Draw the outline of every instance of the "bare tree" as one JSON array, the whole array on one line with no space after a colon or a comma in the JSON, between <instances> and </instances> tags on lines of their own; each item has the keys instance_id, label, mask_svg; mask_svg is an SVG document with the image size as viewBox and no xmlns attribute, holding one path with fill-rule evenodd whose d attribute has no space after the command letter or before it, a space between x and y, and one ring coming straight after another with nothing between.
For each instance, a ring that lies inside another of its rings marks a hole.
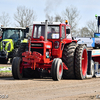
<instances>
[{"instance_id":1,"label":"bare tree","mask_svg":"<svg viewBox=\"0 0 100 100\"><path fill-rule=\"evenodd\" d=\"M92 20L88 21L86 25L87 25L87 27L90 32L90 37L92 35L93 37L94 33L98 32L97 31L97 24L95 20Z\"/></svg>"},{"instance_id":2,"label":"bare tree","mask_svg":"<svg viewBox=\"0 0 100 100\"><path fill-rule=\"evenodd\" d=\"M28 25L32 24L32 23L35 19L36 16L35 15L34 11L31 9L29 9L24 6L19 6L18 8L17 6L17 11L14 15L14 18L21 27L26 27Z\"/></svg>"},{"instance_id":3,"label":"bare tree","mask_svg":"<svg viewBox=\"0 0 100 100\"><path fill-rule=\"evenodd\" d=\"M54 20L54 17L47 14L46 15L46 19L51 22L55 21Z\"/></svg>"},{"instance_id":4,"label":"bare tree","mask_svg":"<svg viewBox=\"0 0 100 100\"><path fill-rule=\"evenodd\" d=\"M58 22L63 22L63 18L59 15L57 14L55 17L55 21Z\"/></svg>"},{"instance_id":5,"label":"bare tree","mask_svg":"<svg viewBox=\"0 0 100 100\"><path fill-rule=\"evenodd\" d=\"M76 28L78 24L79 19L80 21L79 12L76 7L70 6L71 7L67 7L65 11L63 12L64 16L63 16L65 20L67 19L69 23L70 26L71 24L71 29L73 36L75 31L76 34Z\"/></svg>"},{"instance_id":6,"label":"bare tree","mask_svg":"<svg viewBox=\"0 0 100 100\"><path fill-rule=\"evenodd\" d=\"M78 30L76 37L94 37L94 33L97 33L97 24L96 20L91 20L87 22L85 27L82 28Z\"/></svg>"},{"instance_id":7,"label":"bare tree","mask_svg":"<svg viewBox=\"0 0 100 100\"><path fill-rule=\"evenodd\" d=\"M10 18L8 13L2 12L2 15L0 17L0 23L4 26L8 26L10 23Z\"/></svg>"},{"instance_id":8,"label":"bare tree","mask_svg":"<svg viewBox=\"0 0 100 100\"><path fill-rule=\"evenodd\" d=\"M80 29L77 36L80 37L93 37L93 33L92 35L90 31L87 27L84 27Z\"/></svg>"},{"instance_id":9,"label":"bare tree","mask_svg":"<svg viewBox=\"0 0 100 100\"><path fill-rule=\"evenodd\" d=\"M56 22L63 22L63 20L59 14L58 16L58 14L54 16L49 16L51 15L46 14L46 17L48 21L53 22L53 21Z\"/></svg>"}]
</instances>

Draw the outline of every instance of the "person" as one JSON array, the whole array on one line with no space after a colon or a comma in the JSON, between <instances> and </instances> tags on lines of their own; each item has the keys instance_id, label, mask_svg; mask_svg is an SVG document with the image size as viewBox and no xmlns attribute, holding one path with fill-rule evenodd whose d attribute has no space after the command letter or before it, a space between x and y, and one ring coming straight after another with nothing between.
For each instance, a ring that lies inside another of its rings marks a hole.
<instances>
[{"instance_id":1,"label":"person","mask_svg":"<svg viewBox=\"0 0 100 100\"><path fill-rule=\"evenodd\" d=\"M53 28L51 28L51 33L48 34L48 39L52 39L52 34L56 33L55 32L55 29Z\"/></svg>"},{"instance_id":2,"label":"person","mask_svg":"<svg viewBox=\"0 0 100 100\"><path fill-rule=\"evenodd\" d=\"M12 38L16 43L18 39L18 33L17 35L16 31L14 31L14 34L9 37Z\"/></svg>"}]
</instances>

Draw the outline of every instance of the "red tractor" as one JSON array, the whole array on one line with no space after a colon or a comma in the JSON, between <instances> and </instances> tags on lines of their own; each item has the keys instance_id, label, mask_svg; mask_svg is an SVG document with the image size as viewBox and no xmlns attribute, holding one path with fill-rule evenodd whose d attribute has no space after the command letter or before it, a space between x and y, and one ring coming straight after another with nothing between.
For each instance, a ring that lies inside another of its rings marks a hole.
<instances>
[{"instance_id":1,"label":"red tractor","mask_svg":"<svg viewBox=\"0 0 100 100\"><path fill-rule=\"evenodd\" d=\"M75 79L73 78L80 79L84 79L87 73L88 58L86 46L82 44L78 45L76 40L73 40L71 36L70 27L71 26L67 24L67 21L66 24L65 24L58 22L48 22L47 20L44 22L33 23L33 30L31 38L28 43L29 44L23 43L20 45L17 54L18 52L18 57L16 57L13 59L12 66L12 72L14 79L21 79L23 78L23 74L25 69L27 70L29 69L33 70L33 72L38 73L38 71L45 70L49 73L51 74L53 80L60 80L61 78L68 79ZM30 72L29 75L31 72L30 70Z\"/></svg>"}]
</instances>

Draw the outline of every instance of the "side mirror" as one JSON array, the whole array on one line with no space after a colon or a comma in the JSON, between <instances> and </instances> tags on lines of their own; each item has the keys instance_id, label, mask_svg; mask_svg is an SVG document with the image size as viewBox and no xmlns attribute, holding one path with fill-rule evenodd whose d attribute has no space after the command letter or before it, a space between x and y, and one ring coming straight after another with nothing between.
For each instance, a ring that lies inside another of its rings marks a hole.
<instances>
[{"instance_id":1,"label":"side mirror","mask_svg":"<svg viewBox=\"0 0 100 100\"><path fill-rule=\"evenodd\" d=\"M66 34L70 34L70 29L66 29Z\"/></svg>"},{"instance_id":2,"label":"side mirror","mask_svg":"<svg viewBox=\"0 0 100 100\"><path fill-rule=\"evenodd\" d=\"M28 33L29 33L29 28L27 26L25 32Z\"/></svg>"},{"instance_id":3,"label":"side mirror","mask_svg":"<svg viewBox=\"0 0 100 100\"><path fill-rule=\"evenodd\" d=\"M29 37L26 35L29 33L29 29L30 28L26 27L24 35L24 39L25 38Z\"/></svg>"}]
</instances>

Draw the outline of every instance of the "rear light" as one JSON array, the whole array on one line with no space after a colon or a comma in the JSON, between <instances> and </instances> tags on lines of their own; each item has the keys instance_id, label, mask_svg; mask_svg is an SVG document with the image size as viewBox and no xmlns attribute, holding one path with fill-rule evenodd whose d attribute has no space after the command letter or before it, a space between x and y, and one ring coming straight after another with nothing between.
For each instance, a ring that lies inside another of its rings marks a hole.
<instances>
[{"instance_id":1,"label":"rear light","mask_svg":"<svg viewBox=\"0 0 100 100\"><path fill-rule=\"evenodd\" d=\"M57 48L55 49L59 48L59 43L60 42L56 41L54 43L54 48Z\"/></svg>"}]
</instances>

